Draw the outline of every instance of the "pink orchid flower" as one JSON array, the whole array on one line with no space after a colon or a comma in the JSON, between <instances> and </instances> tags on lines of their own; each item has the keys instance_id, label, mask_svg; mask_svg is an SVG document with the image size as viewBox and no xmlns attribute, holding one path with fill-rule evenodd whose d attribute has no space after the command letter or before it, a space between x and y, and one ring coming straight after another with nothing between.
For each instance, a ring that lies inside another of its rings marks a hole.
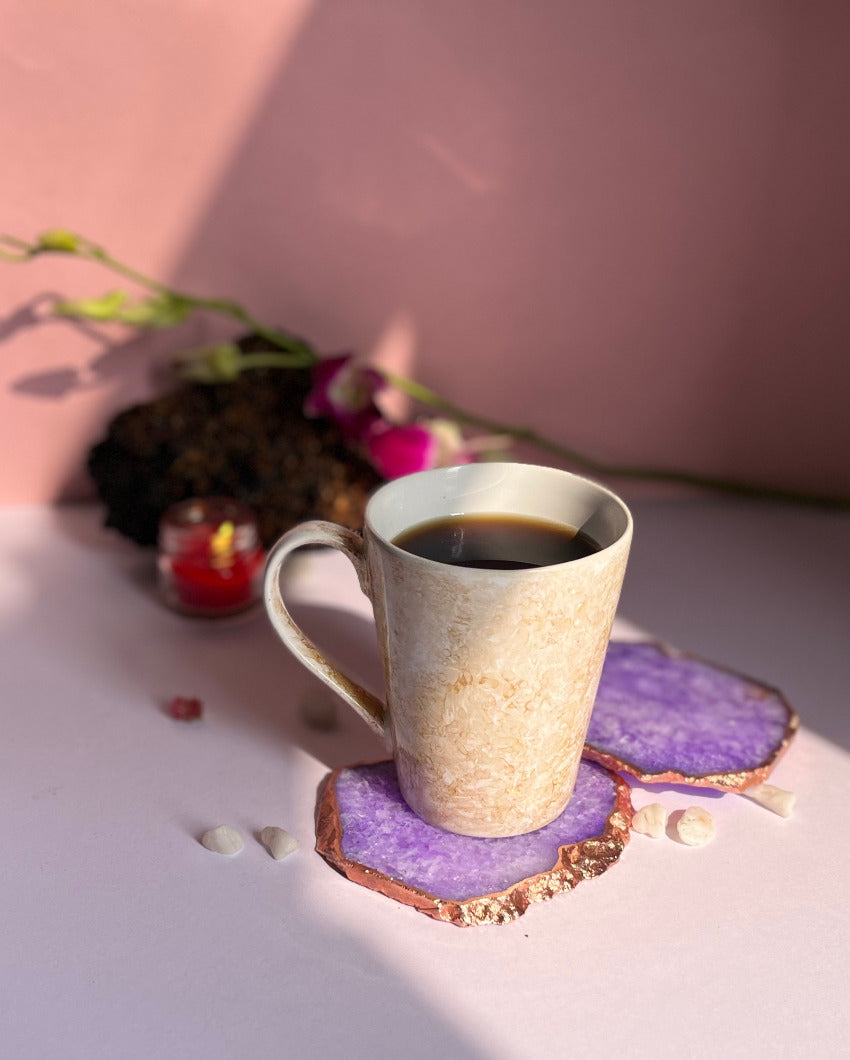
<instances>
[{"instance_id":1,"label":"pink orchid flower","mask_svg":"<svg viewBox=\"0 0 850 1060\"><path fill-rule=\"evenodd\" d=\"M405 425L375 424L364 438L363 442L368 458L378 472L387 479L397 478L415 472L445 466L469 463L473 458L467 447L458 425L448 420L432 419Z\"/></svg>"},{"instance_id":2,"label":"pink orchid flower","mask_svg":"<svg viewBox=\"0 0 850 1060\"><path fill-rule=\"evenodd\" d=\"M374 401L374 395L387 384L378 371L357 364L353 356L347 354L322 360L312 370L313 387L304 402L304 414L309 418L326 417L335 419L348 439L358 438L381 420L381 415Z\"/></svg>"}]
</instances>

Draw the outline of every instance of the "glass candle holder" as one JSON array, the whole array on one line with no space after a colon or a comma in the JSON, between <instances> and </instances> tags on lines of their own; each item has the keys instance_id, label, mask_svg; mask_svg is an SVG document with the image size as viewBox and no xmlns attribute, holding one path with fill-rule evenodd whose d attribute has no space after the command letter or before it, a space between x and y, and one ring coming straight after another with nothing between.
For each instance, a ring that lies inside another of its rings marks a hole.
<instances>
[{"instance_id":1,"label":"glass candle holder","mask_svg":"<svg viewBox=\"0 0 850 1060\"><path fill-rule=\"evenodd\" d=\"M167 605L184 614L217 617L239 613L260 600L265 554L259 538L256 516L248 506L229 497L189 498L174 505L165 512L160 521L158 569L160 592Z\"/></svg>"}]
</instances>

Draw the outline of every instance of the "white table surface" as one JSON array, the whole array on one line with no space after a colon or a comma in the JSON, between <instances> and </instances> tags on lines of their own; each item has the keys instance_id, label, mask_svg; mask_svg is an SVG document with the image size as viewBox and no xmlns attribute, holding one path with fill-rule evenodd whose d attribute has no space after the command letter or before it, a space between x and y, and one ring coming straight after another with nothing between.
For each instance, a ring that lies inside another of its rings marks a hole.
<instances>
[{"instance_id":1,"label":"white table surface","mask_svg":"<svg viewBox=\"0 0 850 1060\"><path fill-rule=\"evenodd\" d=\"M635 788L633 802L708 806L719 824L716 841L699 850L635 835L617 866L506 926L462 929L439 923L341 878L312 850L315 789L329 768L383 754L367 728L341 704L339 730L317 734L299 720L299 702L318 687L276 641L262 614L220 623L184 619L163 609L152 590L151 555L98 528L97 509L6 509L0 512L0 661L3 675L0 801L2 943L0 947L0 1056L12 1058L231 1058L302 1057L523 1058L575 1056L682 1057L843 1057L850 1054L850 800L849 621L850 519L846 516L739 502L698 499L636 502L636 539L620 614L678 644L784 688L806 725L772 779L799 794L795 816L786 821L740 797ZM377 666L369 609L342 557L322 552L298 563L289 591L313 633L373 684ZM235 824L247 847L233 860L212 855L196 841L205 828ZM298 853L276 864L254 838L269 823L288 828L302 843ZM183 725L166 717L161 705L175 693L203 697L205 721Z\"/></svg>"}]
</instances>

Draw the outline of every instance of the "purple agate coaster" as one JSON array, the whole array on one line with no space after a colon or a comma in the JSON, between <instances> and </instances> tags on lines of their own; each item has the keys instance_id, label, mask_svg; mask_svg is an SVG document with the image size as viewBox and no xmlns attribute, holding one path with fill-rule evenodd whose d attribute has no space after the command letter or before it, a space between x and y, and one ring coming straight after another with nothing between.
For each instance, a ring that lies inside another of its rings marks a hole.
<instances>
[{"instance_id":1,"label":"purple agate coaster","mask_svg":"<svg viewBox=\"0 0 850 1060\"><path fill-rule=\"evenodd\" d=\"M464 926L507 922L523 914L531 902L545 900L574 887L582 880L599 875L616 862L628 841L631 810L628 785L601 765L582 760L574 793L565 811L555 821L530 834L501 838L474 838L447 832L425 823L406 804L399 789L393 761L337 769L326 780L318 800L316 849L332 866L352 880L409 905L431 917Z\"/></svg>"},{"instance_id":2,"label":"purple agate coaster","mask_svg":"<svg viewBox=\"0 0 850 1060\"><path fill-rule=\"evenodd\" d=\"M645 782L689 784L737 792L764 781L788 746L800 721L779 691L724 668L656 643L610 642L587 736L585 755L615 771L628 773Z\"/></svg>"}]
</instances>

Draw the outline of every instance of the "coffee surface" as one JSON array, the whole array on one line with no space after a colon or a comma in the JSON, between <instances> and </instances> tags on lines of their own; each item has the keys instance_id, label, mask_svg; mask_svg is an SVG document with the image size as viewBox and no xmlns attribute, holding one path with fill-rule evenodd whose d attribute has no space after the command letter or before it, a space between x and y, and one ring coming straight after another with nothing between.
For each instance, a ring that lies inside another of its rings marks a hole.
<instances>
[{"instance_id":1,"label":"coffee surface","mask_svg":"<svg viewBox=\"0 0 850 1060\"><path fill-rule=\"evenodd\" d=\"M408 529L394 539L395 545L414 555L450 565L497 570L518 570L554 565L582 558L599 551L600 546L584 533L568 526L527 517L503 514L482 514L447 517L424 522Z\"/></svg>"}]
</instances>

